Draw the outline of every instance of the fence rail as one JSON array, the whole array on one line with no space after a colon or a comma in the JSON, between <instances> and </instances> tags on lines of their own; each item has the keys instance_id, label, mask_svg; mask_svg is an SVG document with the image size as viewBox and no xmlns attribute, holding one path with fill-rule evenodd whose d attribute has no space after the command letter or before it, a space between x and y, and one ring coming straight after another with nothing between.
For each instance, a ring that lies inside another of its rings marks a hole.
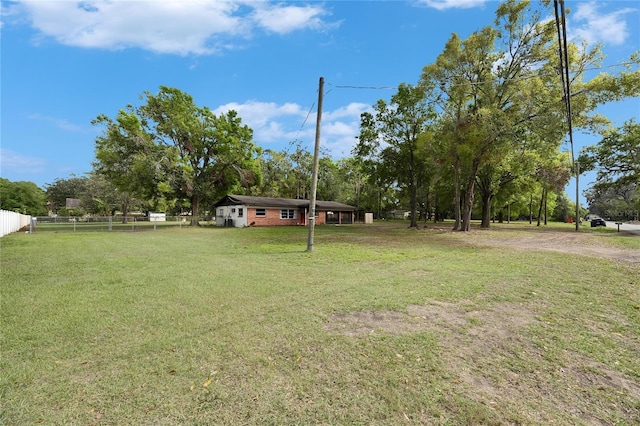
<instances>
[{"instance_id":1,"label":"fence rail","mask_svg":"<svg viewBox=\"0 0 640 426\"><path fill-rule=\"evenodd\" d=\"M182 216L167 216L165 220L153 220L148 217L132 216L127 217L117 216L83 217L63 216L58 216L54 217L38 217L34 228L34 232L69 232L80 231L84 232L99 231L141 231L189 226L191 218ZM215 221L208 221L200 220L201 225L215 225Z\"/></svg>"},{"instance_id":2,"label":"fence rail","mask_svg":"<svg viewBox=\"0 0 640 426\"><path fill-rule=\"evenodd\" d=\"M11 233L19 231L26 228L27 230L31 225L31 216L4 210L0 210L0 237L4 236Z\"/></svg>"}]
</instances>

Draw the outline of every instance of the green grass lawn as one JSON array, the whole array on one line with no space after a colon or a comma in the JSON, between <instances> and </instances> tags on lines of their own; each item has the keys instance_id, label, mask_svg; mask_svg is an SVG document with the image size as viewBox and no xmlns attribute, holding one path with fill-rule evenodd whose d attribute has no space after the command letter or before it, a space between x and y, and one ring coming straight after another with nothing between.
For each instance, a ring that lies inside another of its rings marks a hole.
<instances>
[{"instance_id":1,"label":"green grass lawn","mask_svg":"<svg viewBox=\"0 0 640 426\"><path fill-rule=\"evenodd\" d=\"M410 231L403 222L386 225L317 226L313 253L305 253L307 228L175 228L144 232L42 232L14 234L1 238L1 423L9 425L40 424L569 424L637 424L640 420L640 275L639 265L560 253L479 245L485 239L516 239L546 231L522 226L460 234L445 231L446 226ZM590 241L633 250L640 246L611 233L584 231Z\"/></svg>"}]
</instances>

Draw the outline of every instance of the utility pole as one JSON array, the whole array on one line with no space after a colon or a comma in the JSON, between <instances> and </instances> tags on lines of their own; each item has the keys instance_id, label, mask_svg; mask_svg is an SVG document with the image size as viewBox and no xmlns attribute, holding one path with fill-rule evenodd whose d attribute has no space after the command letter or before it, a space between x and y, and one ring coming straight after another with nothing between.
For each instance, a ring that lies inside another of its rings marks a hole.
<instances>
[{"instance_id":1,"label":"utility pole","mask_svg":"<svg viewBox=\"0 0 640 426\"><path fill-rule=\"evenodd\" d=\"M567 49L567 40L566 17L564 5L564 0L554 0L555 17L558 36L558 41L560 64L560 74L562 80L566 113L567 113L568 131L571 148L571 155L576 182L575 207L575 230L579 232L580 216L579 191L579 165L575 157L573 139L572 117L571 106L571 88L569 74L569 63Z\"/></svg>"},{"instance_id":2,"label":"utility pole","mask_svg":"<svg viewBox=\"0 0 640 426\"><path fill-rule=\"evenodd\" d=\"M324 78L320 77L319 81L318 100L315 140L314 155L311 188L311 192L308 221L309 224L307 248L307 252L313 252L316 204L317 185L319 162L321 123L323 103L323 96Z\"/></svg>"}]
</instances>

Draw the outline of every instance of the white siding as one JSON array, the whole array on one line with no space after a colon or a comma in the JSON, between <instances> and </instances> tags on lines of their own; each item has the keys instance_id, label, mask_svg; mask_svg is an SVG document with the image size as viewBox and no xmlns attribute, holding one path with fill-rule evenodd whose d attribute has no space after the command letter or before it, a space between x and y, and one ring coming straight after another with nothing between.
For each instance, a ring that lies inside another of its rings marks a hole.
<instances>
[{"instance_id":1,"label":"white siding","mask_svg":"<svg viewBox=\"0 0 640 426\"><path fill-rule=\"evenodd\" d=\"M216 208L216 226L228 226L228 221L231 220L234 227L243 227L247 226L247 206L241 205L236 205L232 206L220 206ZM242 216L240 216L240 211L242 208Z\"/></svg>"}]
</instances>

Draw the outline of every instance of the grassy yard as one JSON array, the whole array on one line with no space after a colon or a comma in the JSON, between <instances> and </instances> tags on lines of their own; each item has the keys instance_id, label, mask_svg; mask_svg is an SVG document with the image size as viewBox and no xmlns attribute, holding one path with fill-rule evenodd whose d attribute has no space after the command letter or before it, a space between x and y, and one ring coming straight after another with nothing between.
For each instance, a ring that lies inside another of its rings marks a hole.
<instances>
[{"instance_id":1,"label":"grassy yard","mask_svg":"<svg viewBox=\"0 0 640 426\"><path fill-rule=\"evenodd\" d=\"M542 242L550 231L525 226L505 225L466 234L448 232L447 225L411 231L403 222L383 225L317 226L314 253L305 253L307 228L175 228L144 232L86 232L15 234L1 238L1 424L275 424L638 424L640 417L640 265L510 244L537 237ZM640 248L640 237L622 237L614 233L584 229L580 245L636 251ZM554 239L572 238L572 227L554 227Z\"/></svg>"}]
</instances>

